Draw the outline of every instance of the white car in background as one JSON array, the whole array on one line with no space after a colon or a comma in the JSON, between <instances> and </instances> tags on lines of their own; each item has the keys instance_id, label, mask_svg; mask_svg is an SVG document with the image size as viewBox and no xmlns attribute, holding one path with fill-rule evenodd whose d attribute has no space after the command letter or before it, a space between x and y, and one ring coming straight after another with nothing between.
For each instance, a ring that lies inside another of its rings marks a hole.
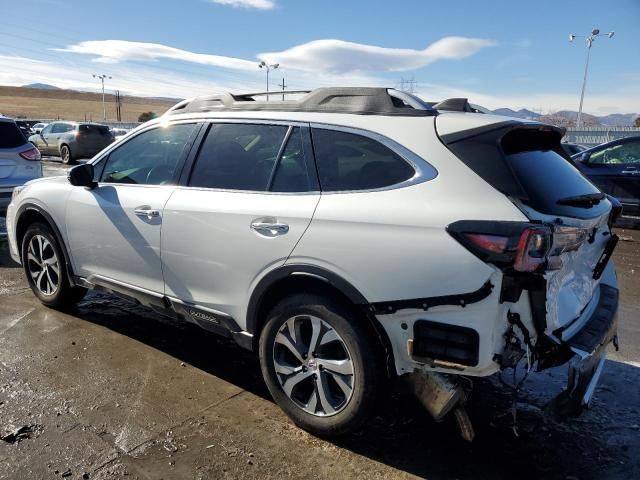
<instances>
[{"instance_id":1,"label":"white car in background","mask_svg":"<svg viewBox=\"0 0 640 480\"><path fill-rule=\"evenodd\" d=\"M34 134L39 134L48 124L49 123L44 123L40 122L42 123L37 123L32 126L33 135Z\"/></svg>"},{"instance_id":2,"label":"white car in background","mask_svg":"<svg viewBox=\"0 0 640 480\"><path fill-rule=\"evenodd\" d=\"M0 116L0 212L4 211L10 202L14 188L23 185L27 181L42 177L42 169L40 152L26 138L13 119Z\"/></svg>"}]
</instances>

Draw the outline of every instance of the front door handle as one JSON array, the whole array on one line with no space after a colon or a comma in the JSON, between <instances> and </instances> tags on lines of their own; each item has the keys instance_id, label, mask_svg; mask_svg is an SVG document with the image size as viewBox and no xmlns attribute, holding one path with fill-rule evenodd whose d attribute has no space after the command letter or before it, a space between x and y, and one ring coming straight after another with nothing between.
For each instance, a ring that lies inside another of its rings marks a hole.
<instances>
[{"instance_id":1,"label":"front door handle","mask_svg":"<svg viewBox=\"0 0 640 480\"><path fill-rule=\"evenodd\" d=\"M139 216L140 217L145 217L150 220L154 218L156 218L160 216L160 214L159 210L153 209L149 206L144 205L146 206L141 206L136 208L134 211L135 215Z\"/></svg>"},{"instance_id":2,"label":"front door handle","mask_svg":"<svg viewBox=\"0 0 640 480\"><path fill-rule=\"evenodd\" d=\"M289 225L281 223L273 222L266 222L256 221L251 224L251 228L258 233L265 236L273 237L278 235L282 235L288 233L289 229Z\"/></svg>"}]
</instances>

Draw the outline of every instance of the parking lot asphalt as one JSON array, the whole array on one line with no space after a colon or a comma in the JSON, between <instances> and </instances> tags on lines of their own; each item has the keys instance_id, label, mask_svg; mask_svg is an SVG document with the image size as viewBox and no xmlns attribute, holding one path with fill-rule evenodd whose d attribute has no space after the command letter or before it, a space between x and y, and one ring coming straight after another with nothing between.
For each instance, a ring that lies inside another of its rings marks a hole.
<instances>
[{"instance_id":1,"label":"parking lot asphalt","mask_svg":"<svg viewBox=\"0 0 640 480\"><path fill-rule=\"evenodd\" d=\"M611 351L591 410L579 418L558 424L542 416L538 407L561 390L567 380L565 367L530 376L519 397L517 437L513 430L510 409L512 397L495 378L477 382L469 408L477 438L470 445L459 438L454 422L433 423L414 399L399 389L381 401L377 414L360 432L332 442L318 439L293 426L270 398L261 378L258 362L252 355L224 339L105 294L92 293L75 308L64 313L41 306L27 286L21 268L9 259L5 237L0 232L0 438L0 479L96 478L165 479L247 478L389 478L604 479L640 479L640 328L637 321L640 310L640 232L620 229L621 241L615 256L621 288L620 327L621 351ZM63 174L67 167L46 162L46 174Z\"/></svg>"}]
</instances>

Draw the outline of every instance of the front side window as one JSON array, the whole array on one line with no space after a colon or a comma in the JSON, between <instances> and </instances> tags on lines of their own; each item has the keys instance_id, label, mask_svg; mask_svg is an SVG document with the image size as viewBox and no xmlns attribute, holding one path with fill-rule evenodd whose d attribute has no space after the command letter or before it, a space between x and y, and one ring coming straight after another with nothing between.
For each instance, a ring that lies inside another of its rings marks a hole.
<instances>
[{"instance_id":1,"label":"front side window","mask_svg":"<svg viewBox=\"0 0 640 480\"><path fill-rule=\"evenodd\" d=\"M323 129L313 129L312 133L315 156L322 191L351 191L376 189L391 186L406 181L414 176L415 170L404 159L384 145L373 139L360 135L339 131Z\"/></svg>"},{"instance_id":2,"label":"front side window","mask_svg":"<svg viewBox=\"0 0 640 480\"><path fill-rule=\"evenodd\" d=\"M162 185L172 183L176 177L178 168L186 146L190 139L197 125L193 124L176 124L143 132L127 141L109 154L99 181L109 183Z\"/></svg>"},{"instance_id":3,"label":"front side window","mask_svg":"<svg viewBox=\"0 0 640 480\"><path fill-rule=\"evenodd\" d=\"M589 164L605 164L609 165L632 164L640 164L640 142L630 142L628 143L618 144L593 153L589 159Z\"/></svg>"},{"instance_id":4,"label":"front side window","mask_svg":"<svg viewBox=\"0 0 640 480\"><path fill-rule=\"evenodd\" d=\"M65 128L65 124L61 123L56 123L52 125L51 133L62 133L66 131Z\"/></svg>"},{"instance_id":5,"label":"front side window","mask_svg":"<svg viewBox=\"0 0 640 480\"><path fill-rule=\"evenodd\" d=\"M254 124L212 124L206 138L203 143L190 178L189 185L194 187L252 191L266 191L282 144L288 128L287 126Z\"/></svg>"},{"instance_id":6,"label":"front side window","mask_svg":"<svg viewBox=\"0 0 640 480\"><path fill-rule=\"evenodd\" d=\"M45 135L46 134L51 133L53 127L54 126L50 124L46 126L40 131L41 135Z\"/></svg>"}]
</instances>

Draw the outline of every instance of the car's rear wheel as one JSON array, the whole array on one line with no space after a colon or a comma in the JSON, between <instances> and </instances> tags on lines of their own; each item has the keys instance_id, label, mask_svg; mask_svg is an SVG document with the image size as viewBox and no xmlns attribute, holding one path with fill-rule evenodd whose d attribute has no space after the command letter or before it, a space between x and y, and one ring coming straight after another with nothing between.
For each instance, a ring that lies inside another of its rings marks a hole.
<instances>
[{"instance_id":1,"label":"car's rear wheel","mask_svg":"<svg viewBox=\"0 0 640 480\"><path fill-rule=\"evenodd\" d=\"M23 239L21 253L22 262L29 285L34 293L42 303L48 306L59 308L75 304L83 298L87 290L81 287L70 285L67 271L64 264L64 258L59 243L48 226L42 223L34 223L28 227Z\"/></svg>"},{"instance_id":2,"label":"car's rear wheel","mask_svg":"<svg viewBox=\"0 0 640 480\"><path fill-rule=\"evenodd\" d=\"M282 301L273 308L261 333L259 349L261 368L266 383L275 401L298 426L320 436L333 436L345 434L360 426L372 410L381 380L380 358L375 339L365 323L339 302L318 295L298 294Z\"/></svg>"},{"instance_id":3,"label":"car's rear wheel","mask_svg":"<svg viewBox=\"0 0 640 480\"><path fill-rule=\"evenodd\" d=\"M60 152L62 163L66 165L72 164L74 163L74 159L73 159L70 147L67 145L62 145L60 148Z\"/></svg>"}]
</instances>

